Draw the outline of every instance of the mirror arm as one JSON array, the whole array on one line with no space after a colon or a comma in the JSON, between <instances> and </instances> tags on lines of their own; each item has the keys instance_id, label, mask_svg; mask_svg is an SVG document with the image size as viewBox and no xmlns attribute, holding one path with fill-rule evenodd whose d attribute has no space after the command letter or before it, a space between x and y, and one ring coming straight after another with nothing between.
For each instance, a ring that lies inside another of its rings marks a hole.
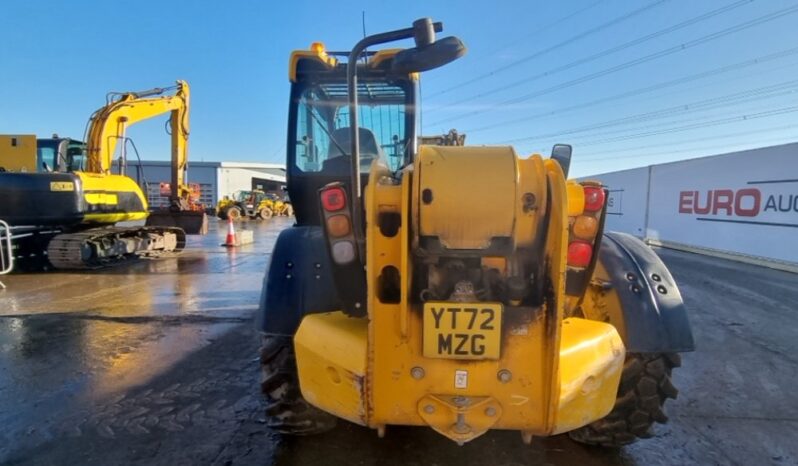
<instances>
[{"instance_id":1,"label":"mirror arm","mask_svg":"<svg viewBox=\"0 0 798 466\"><path fill-rule=\"evenodd\" d=\"M368 36L359 41L350 52L347 65L347 77L350 119L351 163L350 171L351 183L350 191L351 195L353 229L357 245L358 255L361 263L365 263L365 248L361 214L362 196L359 145L359 135L357 110L358 104L357 81L357 63L363 51L372 46L390 42L413 38L415 29L412 27ZM441 32L443 28L442 22L434 22L433 26L434 32Z\"/></svg>"}]
</instances>

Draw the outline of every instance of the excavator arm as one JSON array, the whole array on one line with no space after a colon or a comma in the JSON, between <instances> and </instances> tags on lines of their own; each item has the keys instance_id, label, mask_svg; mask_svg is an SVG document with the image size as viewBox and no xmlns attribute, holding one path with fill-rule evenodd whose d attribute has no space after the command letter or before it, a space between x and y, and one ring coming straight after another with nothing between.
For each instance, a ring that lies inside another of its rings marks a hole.
<instances>
[{"instance_id":1,"label":"excavator arm","mask_svg":"<svg viewBox=\"0 0 798 466\"><path fill-rule=\"evenodd\" d=\"M177 81L175 87L165 88L156 88L148 91L111 94L109 103L94 113L91 118L87 141L88 172L106 175L111 174L114 158L120 141L124 160L124 154L127 130L131 125L170 112L171 140L171 161L170 204L169 208L151 212L147 218L147 226L178 226L190 234L204 234L207 230L207 220L203 206L192 199L192 190L186 183L188 152L190 88L186 81Z\"/></svg>"},{"instance_id":2,"label":"excavator arm","mask_svg":"<svg viewBox=\"0 0 798 466\"><path fill-rule=\"evenodd\" d=\"M159 88L141 92L130 92L118 94L116 99L93 114L90 125L87 151L89 172L105 174L110 174L118 143L122 141L124 147L127 129L137 123L167 113L171 113L171 196L173 201L186 196L189 189L185 186L189 128L189 85L184 81L178 81L174 88ZM165 94L175 88L175 94L169 95Z\"/></svg>"}]
</instances>

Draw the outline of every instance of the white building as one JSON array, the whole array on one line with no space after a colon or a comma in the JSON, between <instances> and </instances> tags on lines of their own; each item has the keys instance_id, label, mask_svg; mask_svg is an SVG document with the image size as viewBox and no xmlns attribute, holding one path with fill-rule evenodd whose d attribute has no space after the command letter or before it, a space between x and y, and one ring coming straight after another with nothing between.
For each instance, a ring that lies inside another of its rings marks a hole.
<instances>
[{"instance_id":1,"label":"white building","mask_svg":"<svg viewBox=\"0 0 798 466\"><path fill-rule=\"evenodd\" d=\"M286 181L286 173L284 164L239 162L190 162L186 181L190 183L199 183L201 190L200 202L211 208L222 198L240 190L260 189L269 192L281 193ZM141 166L137 160L129 161L127 174L138 182L147 195L151 207L162 207L167 205L169 198L161 193L161 183L170 183L171 175L170 161L141 161Z\"/></svg>"}]
</instances>

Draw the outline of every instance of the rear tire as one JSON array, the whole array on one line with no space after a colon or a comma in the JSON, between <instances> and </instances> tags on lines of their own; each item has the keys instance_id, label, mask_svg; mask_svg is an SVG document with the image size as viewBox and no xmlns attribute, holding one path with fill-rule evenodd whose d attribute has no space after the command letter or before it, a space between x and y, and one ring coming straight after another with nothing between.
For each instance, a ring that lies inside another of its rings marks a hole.
<instances>
[{"instance_id":1,"label":"rear tire","mask_svg":"<svg viewBox=\"0 0 798 466\"><path fill-rule=\"evenodd\" d=\"M287 435L310 435L322 433L330 430L335 427L337 421L335 417L311 405L305 401L300 392L292 337L282 336L264 335L260 358L262 375L261 389L267 402L266 413L268 426L279 433Z\"/></svg>"},{"instance_id":2,"label":"rear tire","mask_svg":"<svg viewBox=\"0 0 798 466\"><path fill-rule=\"evenodd\" d=\"M664 411L665 401L669 398L676 399L678 391L671 382L672 369L681 365L680 355L673 353L654 353L650 354L628 353L626 359L614 408L606 417L568 433L576 442L607 447L620 447L634 442L639 438L648 438L653 436L653 423L665 423L668 419Z\"/></svg>"}]
</instances>

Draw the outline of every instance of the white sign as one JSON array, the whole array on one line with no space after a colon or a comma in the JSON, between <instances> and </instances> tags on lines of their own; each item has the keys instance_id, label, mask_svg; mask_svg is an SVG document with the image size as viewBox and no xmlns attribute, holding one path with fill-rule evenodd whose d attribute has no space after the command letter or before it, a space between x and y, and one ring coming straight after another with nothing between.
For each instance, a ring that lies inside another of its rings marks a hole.
<instances>
[{"instance_id":1,"label":"white sign","mask_svg":"<svg viewBox=\"0 0 798 466\"><path fill-rule=\"evenodd\" d=\"M645 233L646 211L648 197L649 167L640 168L586 177L582 180L596 180L601 182L608 191L607 208L607 216L605 222L605 231L620 231L629 233L639 237L644 237Z\"/></svg>"},{"instance_id":2,"label":"white sign","mask_svg":"<svg viewBox=\"0 0 798 466\"><path fill-rule=\"evenodd\" d=\"M701 247L727 251L782 261L798 262L798 168L798 143L668 164L653 166L649 199L649 219L647 237Z\"/></svg>"},{"instance_id":3,"label":"white sign","mask_svg":"<svg viewBox=\"0 0 798 466\"><path fill-rule=\"evenodd\" d=\"M694 159L592 176L583 178L600 180L609 189L608 212L605 229L609 231L621 231L658 241L757 257L780 262L798 263L798 143Z\"/></svg>"}]
</instances>

